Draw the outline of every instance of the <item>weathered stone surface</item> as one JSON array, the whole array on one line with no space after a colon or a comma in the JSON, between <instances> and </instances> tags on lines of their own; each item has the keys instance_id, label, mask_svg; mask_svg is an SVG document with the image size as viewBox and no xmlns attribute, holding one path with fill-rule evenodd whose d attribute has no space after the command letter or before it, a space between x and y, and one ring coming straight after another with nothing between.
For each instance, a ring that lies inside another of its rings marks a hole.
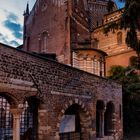
<instances>
[{"instance_id":1,"label":"weathered stone surface","mask_svg":"<svg viewBox=\"0 0 140 140\"><path fill-rule=\"evenodd\" d=\"M63 65L59 63L39 57L39 56L34 55L0 44L0 95L4 96L5 95L11 98L11 102L18 105L18 104L23 103L24 99L32 96L36 96L38 98L42 101L43 105L39 107L38 114L38 124L39 122L38 130L38 134L39 140L57 140L58 138L60 123L63 117L65 112L68 108L74 104L78 104L83 112L82 122L81 123L83 126L83 134L82 136L84 140L89 140L90 136L96 138L96 104L98 100L102 100L106 105L109 101L113 103L115 107L115 132L120 138L122 135L122 117L120 120L120 105L122 105L122 91L121 86L111 81L71 67L66 65ZM6 88L3 88L2 84L6 85ZM21 86L23 88L18 88Z\"/></svg>"}]
</instances>

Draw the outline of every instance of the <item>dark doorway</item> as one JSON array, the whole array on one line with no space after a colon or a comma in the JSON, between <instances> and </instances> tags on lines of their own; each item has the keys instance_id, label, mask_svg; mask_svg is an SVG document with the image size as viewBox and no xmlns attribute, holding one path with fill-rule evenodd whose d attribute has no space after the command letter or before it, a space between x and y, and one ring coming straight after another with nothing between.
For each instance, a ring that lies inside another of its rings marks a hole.
<instances>
[{"instance_id":1,"label":"dark doorway","mask_svg":"<svg viewBox=\"0 0 140 140\"><path fill-rule=\"evenodd\" d=\"M60 140L81 140L81 126L80 122L81 124L80 114L82 110L81 109L79 105L78 104L74 104L70 106L65 112L64 120L62 120L60 128Z\"/></svg>"}]
</instances>

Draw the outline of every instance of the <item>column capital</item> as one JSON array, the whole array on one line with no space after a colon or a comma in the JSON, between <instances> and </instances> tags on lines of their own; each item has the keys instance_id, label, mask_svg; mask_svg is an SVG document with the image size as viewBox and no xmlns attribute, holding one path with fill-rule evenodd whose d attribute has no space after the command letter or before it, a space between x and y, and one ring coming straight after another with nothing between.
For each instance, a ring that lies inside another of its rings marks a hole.
<instances>
[{"instance_id":1,"label":"column capital","mask_svg":"<svg viewBox=\"0 0 140 140\"><path fill-rule=\"evenodd\" d=\"M23 111L23 109L19 108L11 108L10 111L14 117L20 117L20 116Z\"/></svg>"}]
</instances>

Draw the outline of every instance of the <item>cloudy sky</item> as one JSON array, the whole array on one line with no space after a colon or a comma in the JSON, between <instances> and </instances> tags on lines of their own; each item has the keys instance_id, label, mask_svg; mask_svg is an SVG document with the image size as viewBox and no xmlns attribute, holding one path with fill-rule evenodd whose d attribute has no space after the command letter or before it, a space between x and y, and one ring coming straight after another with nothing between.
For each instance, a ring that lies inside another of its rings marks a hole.
<instances>
[{"instance_id":1,"label":"cloudy sky","mask_svg":"<svg viewBox=\"0 0 140 140\"><path fill-rule=\"evenodd\" d=\"M29 2L30 9L32 8L36 0L2 0L0 6L0 42L10 45L15 47L20 45L22 44L23 26L23 13L26 7L27 1ZM120 3L118 3L118 7L122 7L122 4Z\"/></svg>"}]
</instances>

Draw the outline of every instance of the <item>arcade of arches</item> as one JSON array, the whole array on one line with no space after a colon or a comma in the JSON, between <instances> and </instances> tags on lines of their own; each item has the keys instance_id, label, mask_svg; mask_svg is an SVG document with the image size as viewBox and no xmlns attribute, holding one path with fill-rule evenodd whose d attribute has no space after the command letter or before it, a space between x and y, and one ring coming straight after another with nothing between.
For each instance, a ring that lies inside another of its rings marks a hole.
<instances>
[{"instance_id":1,"label":"arcade of arches","mask_svg":"<svg viewBox=\"0 0 140 140\"><path fill-rule=\"evenodd\" d=\"M37 137L38 131L38 110L39 102L36 98L31 97L25 100L23 104L18 107L14 107L7 97L4 97L4 96L0 94L0 140L37 140L38 136ZM90 116L86 109L77 103L74 103L71 105L65 110L64 115L61 119L60 123L59 132L60 140L82 140L86 138L87 140L89 137L88 130L90 127L91 123ZM105 104L102 100L98 100L96 103L96 138L103 138L106 136L113 136L115 133L115 108L113 102L108 102L105 106Z\"/></svg>"},{"instance_id":2,"label":"arcade of arches","mask_svg":"<svg viewBox=\"0 0 140 140\"><path fill-rule=\"evenodd\" d=\"M38 120L37 115L37 108L38 104L36 100L32 98L27 99L26 101L18 107L16 107L12 101L10 102L8 98L0 94L0 140L20 140L18 139L25 140L36 140L37 138L37 124Z\"/></svg>"}]
</instances>

